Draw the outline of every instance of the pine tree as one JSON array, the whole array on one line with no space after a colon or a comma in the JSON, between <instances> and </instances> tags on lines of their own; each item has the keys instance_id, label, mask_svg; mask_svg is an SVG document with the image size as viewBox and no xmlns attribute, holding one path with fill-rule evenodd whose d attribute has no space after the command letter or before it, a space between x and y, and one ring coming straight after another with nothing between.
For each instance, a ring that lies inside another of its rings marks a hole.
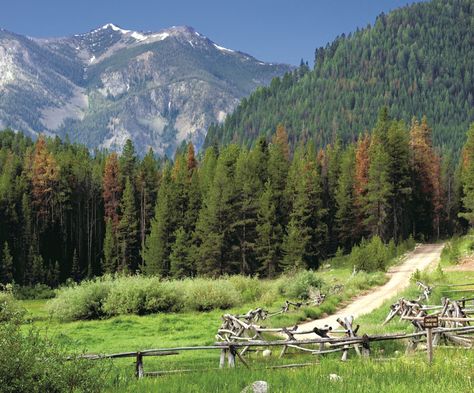
<instances>
[{"instance_id":1,"label":"pine tree","mask_svg":"<svg viewBox=\"0 0 474 393\"><path fill-rule=\"evenodd\" d=\"M104 215L106 222L109 218L115 228L119 221L119 209L121 194L120 176L118 158L116 153L112 153L106 159L103 177L103 194L105 213Z\"/></svg>"},{"instance_id":2,"label":"pine tree","mask_svg":"<svg viewBox=\"0 0 474 393\"><path fill-rule=\"evenodd\" d=\"M198 273L211 276L221 275L225 273L233 273L237 271L236 266L241 262L232 257L232 236L231 225L236 219L236 210L232 203L236 200L235 173L235 166L239 151L238 147L234 145L230 145L223 150L220 155L218 160L212 185L203 201L203 207L196 228L197 243L199 244L196 266Z\"/></svg>"},{"instance_id":3,"label":"pine tree","mask_svg":"<svg viewBox=\"0 0 474 393\"><path fill-rule=\"evenodd\" d=\"M4 284L11 283L13 282L13 258L10 252L10 250L7 242L5 242L3 248L2 257L0 261L0 282Z\"/></svg>"},{"instance_id":4,"label":"pine tree","mask_svg":"<svg viewBox=\"0 0 474 393\"><path fill-rule=\"evenodd\" d=\"M355 186L354 182L355 174L355 151L353 146L349 146L343 154L341 163L340 174L335 194L335 198L337 209L335 217L336 226L339 239L339 247L344 248L347 252L351 249L356 240L355 235L357 224L355 205Z\"/></svg>"},{"instance_id":5,"label":"pine tree","mask_svg":"<svg viewBox=\"0 0 474 393\"><path fill-rule=\"evenodd\" d=\"M118 242L116 236L116 232L113 227L112 219L108 218L106 222L104 243L103 246L104 257L103 268L103 273L113 273L117 271L118 265L118 258L119 254L118 249Z\"/></svg>"},{"instance_id":6,"label":"pine tree","mask_svg":"<svg viewBox=\"0 0 474 393\"><path fill-rule=\"evenodd\" d=\"M364 210L367 191L369 172L369 160L370 136L366 133L364 136L360 135L357 144L355 156L354 194L354 202L356 210L356 216L357 220L354 233L356 239L360 239L368 234L364 223L365 218L365 214Z\"/></svg>"},{"instance_id":7,"label":"pine tree","mask_svg":"<svg viewBox=\"0 0 474 393\"><path fill-rule=\"evenodd\" d=\"M409 135L403 123L393 121L388 128L386 140L386 150L389 157L389 166L388 173L392 191L390 196L391 206L391 210L390 215L392 223L392 230L391 237L396 241L400 238L404 238L408 236L411 228L407 225L409 222L409 202L412 190L411 188L410 165Z\"/></svg>"},{"instance_id":8,"label":"pine tree","mask_svg":"<svg viewBox=\"0 0 474 393\"><path fill-rule=\"evenodd\" d=\"M78 255L77 250L78 249L74 249L72 264L71 274L71 278L76 282L79 282L81 278L81 272Z\"/></svg>"},{"instance_id":9,"label":"pine tree","mask_svg":"<svg viewBox=\"0 0 474 393\"><path fill-rule=\"evenodd\" d=\"M119 270L125 272L137 270L137 266L135 258L137 254L138 232L138 223L136 211L133 186L129 178L126 178L125 187L120 205L121 217L118 227L119 253Z\"/></svg>"},{"instance_id":10,"label":"pine tree","mask_svg":"<svg viewBox=\"0 0 474 393\"><path fill-rule=\"evenodd\" d=\"M325 252L324 245L326 241L327 227L324 221L326 210L323 206L322 195L321 182L315 161L305 153L295 153L288 181L288 187L293 196L292 208L290 214L290 221L287 228L287 232L283 244L284 257L282 263L287 268L290 266L317 268L321 259L325 256Z\"/></svg>"},{"instance_id":11,"label":"pine tree","mask_svg":"<svg viewBox=\"0 0 474 393\"><path fill-rule=\"evenodd\" d=\"M170 273L172 277L177 278L181 278L194 275L194 268L191 261L189 254L190 250L190 246L187 237L188 237L182 226L175 233L175 241L172 247L170 257Z\"/></svg>"},{"instance_id":12,"label":"pine tree","mask_svg":"<svg viewBox=\"0 0 474 393\"><path fill-rule=\"evenodd\" d=\"M123 188L125 187L127 178L128 178L133 182L135 178L136 170L137 156L136 158L135 148L131 139L127 139L122 151L119 161L119 169L121 180L121 187Z\"/></svg>"},{"instance_id":13,"label":"pine tree","mask_svg":"<svg viewBox=\"0 0 474 393\"><path fill-rule=\"evenodd\" d=\"M255 271L255 246L257 211L257 205L261 187L257 174L255 164L246 150L241 150L236 166L235 182L237 197L235 202L236 212L236 220L231 224L231 228L236 238L238 253L239 254L237 258L240 262L239 272L242 274L249 274Z\"/></svg>"},{"instance_id":14,"label":"pine tree","mask_svg":"<svg viewBox=\"0 0 474 393\"><path fill-rule=\"evenodd\" d=\"M140 246L143 250L146 236L150 233L151 220L153 217L156 201L158 188L158 166L152 149L150 149L141 162L138 169L137 181L138 187L138 192L140 199Z\"/></svg>"},{"instance_id":15,"label":"pine tree","mask_svg":"<svg viewBox=\"0 0 474 393\"><path fill-rule=\"evenodd\" d=\"M369 151L369 161L370 163L368 175L367 193L365 201L365 219L364 223L372 236L377 235L383 239L387 239L387 219L390 209L389 201L392 194L389 175L390 158L384 149L384 147L380 140L374 134Z\"/></svg>"},{"instance_id":16,"label":"pine tree","mask_svg":"<svg viewBox=\"0 0 474 393\"><path fill-rule=\"evenodd\" d=\"M54 221L56 213L55 206L59 177L59 168L53 155L48 151L44 137L40 136L36 143L32 166L31 181L31 187L32 205L35 210L38 224L41 229L48 223Z\"/></svg>"},{"instance_id":17,"label":"pine tree","mask_svg":"<svg viewBox=\"0 0 474 393\"><path fill-rule=\"evenodd\" d=\"M278 270L278 258L281 253L281 246L280 239L282 239L282 229L277 217L275 202L271 184L268 181L265 185L264 191L259 200L256 231L257 235L255 248L257 254L257 258L260 263L259 271L263 272L266 276L270 278L274 277Z\"/></svg>"},{"instance_id":18,"label":"pine tree","mask_svg":"<svg viewBox=\"0 0 474 393\"><path fill-rule=\"evenodd\" d=\"M429 237L434 233L438 234L439 227L441 206L440 197L441 197L440 186L440 166L439 157L432 146L432 132L428 125L426 117L423 117L421 123L413 118L410 134L411 167L413 176L412 213L416 218L413 223L413 233L422 233Z\"/></svg>"},{"instance_id":19,"label":"pine tree","mask_svg":"<svg viewBox=\"0 0 474 393\"><path fill-rule=\"evenodd\" d=\"M173 242L174 215L176 214L172 209L170 196L172 184L171 171L169 168L165 168L163 172L162 178L158 194L157 202L155 208L155 214L151 224L151 230L145 241L145 246L142 251L142 256L145 262L143 269L146 274L151 275L158 274L166 276L169 272L170 266L169 256L171 251L171 246Z\"/></svg>"}]
</instances>

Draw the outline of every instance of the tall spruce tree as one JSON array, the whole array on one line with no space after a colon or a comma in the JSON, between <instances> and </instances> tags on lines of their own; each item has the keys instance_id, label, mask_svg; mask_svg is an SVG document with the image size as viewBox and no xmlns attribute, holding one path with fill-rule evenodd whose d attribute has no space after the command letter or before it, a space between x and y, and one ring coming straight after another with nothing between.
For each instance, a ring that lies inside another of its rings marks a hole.
<instances>
[{"instance_id":1,"label":"tall spruce tree","mask_svg":"<svg viewBox=\"0 0 474 393\"><path fill-rule=\"evenodd\" d=\"M11 283L13 282L13 258L11 254L9 246L7 242L5 242L2 252L2 257L0 260L0 282L4 284Z\"/></svg>"},{"instance_id":2,"label":"tall spruce tree","mask_svg":"<svg viewBox=\"0 0 474 393\"><path fill-rule=\"evenodd\" d=\"M151 223L151 230L145 241L145 246L142 251L142 256L144 260L144 265L142 268L146 274L150 275L157 274L165 276L169 274L170 266L170 262L169 258L171 251L171 246L173 242L174 222L174 215L177 213L173 211L171 201L172 184L171 169L165 166L163 172L158 194L154 217Z\"/></svg>"},{"instance_id":3,"label":"tall spruce tree","mask_svg":"<svg viewBox=\"0 0 474 393\"><path fill-rule=\"evenodd\" d=\"M104 273L113 273L117 271L118 265L119 252L118 247L118 241L116 236L116 232L113 226L112 219L108 218L106 222L105 231L105 235L103 247L104 258L103 265L102 269Z\"/></svg>"},{"instance_id":4,"label":"tall spruce tree","mask_svg":"<svg viewBox=\"0 0 474 393\"><path fill-rule=\"evenodd\" d=\"M350 251L353 245L356 241L357 216L355 206L355 186L354 182L355 176L355 151L354 146L349 146L342 155L340 173L337 186L335 193L335 200L337 208L335 219L339 240L339 247L341 247L346 251Z\"/></svg>"},{"instance_id":5,"label":"tall spruce tree","mask_svg":"<svg viewBox=\"0 0 474 393\"><path fill-rule=\"evenodd\" d=\"M257 218L256 234L257 233L255 248L258 261L260 265L258 270L266 276L271 278L275 276L279 268L279 257L281 254L282 227L277 217L276 202L273 192L273 188L269 180L264 186L264 190L259 200Z\"/></svg>"},{"instance_id":6,"label":"tall spruce tree","mask_svg":"<svg viewBox=\"0 0 474 393\"><path fill-rule=\"evenodd\" d=\"M125 187L120 205L121 217L118 227L119 251L120 249L119 264L119 270L124 272L135 271L138 267L136 259L138 248L138 222L135 204L135 194L131 180L127 178L125 183Z\"/></svg>"},{"instance_id":7,"label":"tall spruce tree","mask_svg":"<svg viewBox=\"0 0 474 393\"><path fill-rule=\"evenodd\" d=\"M182 278L194 275L194 267L192 261L190 257L190 246L188 236L182 226L174 233L175 241L173 244L171 249L170 260L170 275L175 278Z\"/></svg>"}]
</instances>

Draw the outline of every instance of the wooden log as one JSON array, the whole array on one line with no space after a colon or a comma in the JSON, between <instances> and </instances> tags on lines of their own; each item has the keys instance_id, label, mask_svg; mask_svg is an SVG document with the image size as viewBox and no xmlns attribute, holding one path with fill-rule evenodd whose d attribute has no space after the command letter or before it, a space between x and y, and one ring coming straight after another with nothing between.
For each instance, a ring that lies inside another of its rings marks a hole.
<instances>
[{"instance_id":1,"label":"wooden log","mask_svg":"<svg viewBox=\"0 0 474 393\"><path fill-rule=\"evenodd\" d=\"M370 349L370 340L366 333L362 337L363 341L362 342L362 356L365 357L370 357L371 350Z\"/></svg>"},{"instance_id":2,"label":"wooden log","mask_svg":"<svg viewBox=\"0 0 474 393\"><path fill-rule=\"evenodd\" d=\"M235 366L235 357L236 351L234 346L229 346L228 355L228 367L230 368L234 368Z\"/></svg>"},{"instance_id":3,"label":"wooden log","mask_svg":"<svg viewBox=\"0 0 474 393\"><path fill-rule=\"evenodd\" d=\"M136 367L135 374L137 378L143 378L144 374L143 359L143 355L140 353L142 352L137 352L136 355Z\"/></svg>"},{"instance_id":4,"label":"wooden log","mask_svg":"<svg viewBox=\"0 0 474 393\"><path fill-rule=\"evenodd\" d=\"M226 349L222 349L220 355L219 368L224 368L225 364L225 359L227 350Z\"/></svg>"}]
</instances>

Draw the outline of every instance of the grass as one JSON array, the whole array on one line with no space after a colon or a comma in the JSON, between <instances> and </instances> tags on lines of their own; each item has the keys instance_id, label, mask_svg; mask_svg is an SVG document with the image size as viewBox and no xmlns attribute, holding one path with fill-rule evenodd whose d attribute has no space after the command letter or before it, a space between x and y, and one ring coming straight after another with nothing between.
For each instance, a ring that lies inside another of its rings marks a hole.
<instances>
[{"instance_id":1,"label":"grass","mask_svg":"<svg viewBox=\"0 0 474 393\"><path fill-rule=\"evenodd\" d=\"M134 363L132 358L115 360L110 375L110 384L103 389L108 392L241 392L244 387L257 380L264 380L269 383L271 392L398 392L473 392L474 370L474 351L437 348L433 365L427 365L425 352L409 356L404 355L405 344L399 341L373 344L372 350L373 355L370 360L357 358L351 351L348 363L341 363L337 354L320 357L290 353L281 360L277 359L278 350L269 358L264 358L258 353L252 353L247 358L253 369L247 371L238 360L236 369L213 370L218 364L218 351L188 352L175 356L144 359L145 371L179 369L196 369L201 371L191 373L149 378L137 381L134 377ZM45 333L71 348L97 353L107 353L187 345L212 344L223 311L160 313L146 316L124 315L103 320L83 321L62 323L50 318L45 310L45 301L24 301L23 305L27 308L30 321ZM330 296L327 303L321 307L308 307L265 321L266 326L290 326L299 321L332 312L345 301L376 283L381 284L385 279L371 275L372 282L365 277L351 283L351 269L347 267L327 267L318 273L328 286L345 284L344 292ZM399 321L397 317L384 327L380 325L387 315L389 305L397 300L399 295L375 311L356 320L361 326L358 334L369 333L413 331L409 323ZM421 273L420 279L430 284L474 281L474 272L448 272L443 275L438 269L429 274ZM274 364L299 363L314 362L314 366L298 369L273 370L264 368ZM261 305L249 302L225 312L240 313ZM414 298L420 293L413 285L399 296ZM272 311L282 305L283 298L279 297L265 306ZM445 288L438 287L432 295L432 302L437 303L444 292ZM338 374L343 381L330 382L329 374Z\"/></svg>"}]
</instances>

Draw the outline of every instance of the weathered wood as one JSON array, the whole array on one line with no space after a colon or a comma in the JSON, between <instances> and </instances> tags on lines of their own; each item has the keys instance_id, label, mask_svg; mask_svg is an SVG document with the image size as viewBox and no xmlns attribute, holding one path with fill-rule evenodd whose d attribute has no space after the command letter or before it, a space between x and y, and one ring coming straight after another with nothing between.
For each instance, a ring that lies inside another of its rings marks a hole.
<instances>
[{"instance_id":1,"label":"weathered wood","mask_svg":"<svg viewBox=\"0 0 474 393\"><path fill-rule=\"evenodd\" d=\"M137 378L143 378L144 374L143 360L143 356L141 352L137 352L136 355L136 368L135 373Z\"/></svg>"},{"instance_id":2,"label":"weathered wood","mask_svg":"<svg viewBox=\"0 0 474 393\"><path fill-rule=\"evenodd\" d=\"M226 349L222 349L220 355L219 368L224 368L225 364L225 359L227 350Z\"/></svg>"},{"instance_id":3,"label":"weathered wood","mask_svg":"<svg viewBox=\"0 0 474 393\"><path fill-rule=\"evenodd\" d=\"M429 364L432 364L433 358L433 343L432 328L428 328L426 329L427 335L427 355Z\"/></svg>"},{"instance_id":4,"label":"weathered wood","mask_svg":"<svg viewBox=\"0 0 474 393\"><path fill-rule=\"evenodd\" d=\"M228 355L228 367L230 368L234 368L235 366L235 358L236 350L234 346L229 346Z\"/></svg>"}]
</instances>

